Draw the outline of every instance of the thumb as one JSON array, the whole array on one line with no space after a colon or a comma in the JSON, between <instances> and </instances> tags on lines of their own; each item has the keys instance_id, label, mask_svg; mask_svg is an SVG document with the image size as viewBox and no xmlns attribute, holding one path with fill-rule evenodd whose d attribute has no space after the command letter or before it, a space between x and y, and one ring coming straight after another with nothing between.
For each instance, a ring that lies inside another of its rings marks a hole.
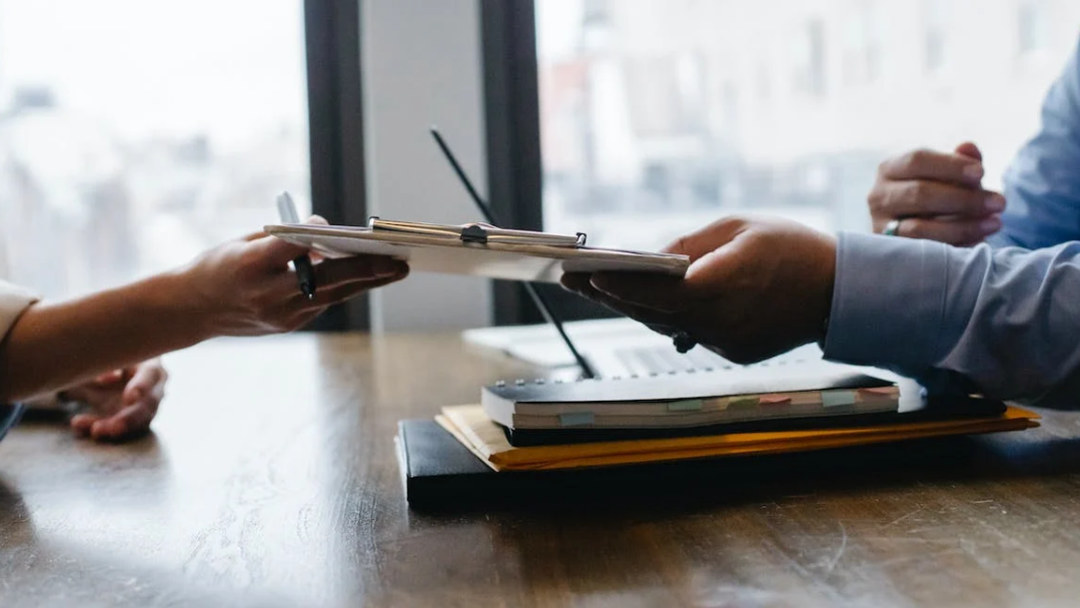
<instances>
[{"instance_id":1,"label":"thumb","mask_svg":"<svg viewBox=\"0 0 1080 608\"><path fill-rule=\"evenodd\" d=\"M167 378L167 371L155 360L139 365L125 387L122 396L122 401L126 406L138 402L149 396L159 401L163 396L164 383Z\"/></svg>"},{"instance_id":2,"label":"thumb","mask_svg":"<svg viewBox=\"0 0 1080 608\"><path fill-rule=\"evenodd\" d=\"M254 256L261 261L266 268L277 270L281 269L294 259L309 252L307 248L296 245L274 236L263 236L250 242L249 246Z\"/></svg>"},{"instance_id":3,"label":"thumb","mask_svg":"<svg viewBox=\"0 0 1080 608\"><path fill-rule=\"evenodd\" d=\"M279 238L271 236L261 236L251 240L251 246L256 256L264 261L269 268L274 269L281 268L299 256L309 253L308 248L293 244ZM318 215L312 215L304 222L307 224L324 226L329 224L326 219Z\"/></svg>"},{"instance_id":4,"label":"thumb","mask_svg":"<svg viewBox=\"0 0 1080 608\"><path fill-rule=\"evenodd\" d=\"M692 263L693 262L733 240L736 236L745 230L747 223L742 220L731 218L725 218L714 222L705 227L681 237L666 247L661 251L668 253L687 255Z\"/></svg>"},{"instance_id":5,"label":"thumb","mask_svg":"<svg viewBox=\"0 0 1080 608\"><path fill-rule=\"evenodd\" d=\"M686 293L683 279L672 276L631 272L598 272L590 276L589 287L621 303L660 312L675 312L685 307L690 298Z\"/></svg>"},{"instance_id":6,"label":"thumb","mask_svg":"<svg viewBox=\"0 0 1080 608\"><path fill-rule=\"evenodd\" d=\"M973 142L964 142L957 146L954 151L957 155L965 156L975 160L982 161L983 158L980 150Z\"/></svg>"}]
</instances>

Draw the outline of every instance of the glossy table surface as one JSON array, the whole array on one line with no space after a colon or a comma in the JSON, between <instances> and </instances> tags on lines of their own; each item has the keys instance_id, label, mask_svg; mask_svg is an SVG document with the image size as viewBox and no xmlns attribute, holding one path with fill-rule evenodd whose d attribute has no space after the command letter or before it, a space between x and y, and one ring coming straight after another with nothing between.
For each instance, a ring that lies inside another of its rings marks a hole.
<instances>
[{"instance_id":1,"label":"glossy table surface","mask_svg":"<svg viewBox=\"0 0 1080 608\"><path fill-rule=\"evenodd\" d=\"M766 467L728 461L678 495L656 496L645 488L620 496L438 513L410 509L405 502L392 440L398 418L432 416L440 405L476 401L480 384L536 372L491 353L472 352L456 335L300 335L276 338L214 341L166 358L172 376L166 401L150 436L125 445L101 445L75 439L58 423L27 421L0 443L0 606L77 605L431 606L840 605L1075 605L1080 595L1080 416L1046 411L1042 429L1007 435L956 439L774 459Z\"/></svg>"}]
</instances>

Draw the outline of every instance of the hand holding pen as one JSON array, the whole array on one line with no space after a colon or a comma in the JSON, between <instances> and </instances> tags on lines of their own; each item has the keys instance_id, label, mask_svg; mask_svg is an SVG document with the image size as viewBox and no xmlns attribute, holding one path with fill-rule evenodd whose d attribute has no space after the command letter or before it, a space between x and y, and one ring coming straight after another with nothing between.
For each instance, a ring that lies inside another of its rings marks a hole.
<instances>
[{"instance_id":1,"label":"hand holding pen","mask_svg":"<svg viewBox=\"0 0 1080 608\"><path fill-rule=\"evenodd\" d=\"M301 292L310 300L314 300L316 289L315 275L311 260L306 253L293 259L293 263L297 276ZM283 224L297 224L301 223L294 201L288 192L284 192L277 197L278 212Z\"/></svg>"},{"instance_id":2,"label":"hand holding pen","mask_svg":"<svg viewBox=\"0 0 1080 608\"><path fill-rule=\"evenodd\" d=\"M303 248L269 236L276 247L295 252L291 258L300 292L313 307L339 303L357 295L363 291L397 281L407 276L409 269L406 263L389 257L374 255L360 255L351 257L320 260L315 263ZM287 191L277 197L278 212L284 224L301 224L292 198ZM313 216L303 223L326 224L326 220L318 216ZM317 298L316 288L320 290Z\"/></svg>"}]
</instances>

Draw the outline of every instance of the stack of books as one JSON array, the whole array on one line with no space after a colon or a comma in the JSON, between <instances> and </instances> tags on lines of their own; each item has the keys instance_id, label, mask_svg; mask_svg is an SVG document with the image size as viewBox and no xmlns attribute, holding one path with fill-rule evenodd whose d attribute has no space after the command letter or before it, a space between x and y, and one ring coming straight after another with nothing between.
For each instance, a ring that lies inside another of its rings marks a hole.
<instances>
[{"instance_id":1,"label":"stack of books","mask_svg":"<svg viewBox=\"0 0 1080 608\"><path fill-rule=\"evenodd\" d=\"M815 365L793 366L789 369L749 368L564 382L539 379L500 382L483 388L480 404L444 407L435 419L436 429L429 420L399 422L398 451L411 501L411 486L433 476L446 480L465 473L489 472L501 476L521 472L593 469L616 466L818 450L939 436L1021 430L1039 425L1035 413L995 401L967 398L941 400L934 403L908 399L902 408L900 389L895 383L857 368L822 361Z\"/></svg>"}]
</instances>

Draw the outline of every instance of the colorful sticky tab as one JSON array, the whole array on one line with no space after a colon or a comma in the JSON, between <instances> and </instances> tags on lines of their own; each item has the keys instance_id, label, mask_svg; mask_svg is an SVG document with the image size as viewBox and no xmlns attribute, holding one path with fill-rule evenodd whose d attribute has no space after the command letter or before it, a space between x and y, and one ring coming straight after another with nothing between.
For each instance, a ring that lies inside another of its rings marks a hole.
<instances>
[{"instance_id":1,"label":"colorful sticky tab","mask_svg":"<svg viewBox=\"0 0 1080 608\"><path fill-rule=\"evenodd\" d=\"M821 394L822 402L824 407L850 406L856 404L856 395L855 391L828 391Z\"/></svg>"},{"instance_id":2,"label":"colorful sticky tab","mask_svg":"<svg viewBox=\"0 0 1080 608\"><path fill-rule=\"evenodd\" d=\"M688 399L684 400L676 401L667 404L667 410L672 412L679 411L700 411L703 406L703 401L700 399Z\"/></svg>"},{"instance_id":3,"label":"colorful sticky tab","mask_svg":"<svg viewBox=\"0 0 1080 608\"><path fill-rule=\"evenodd\" d=\"M756 407L759 403L759 398L756 396L742 396L738 397L732 397L729 401L729 408L741 408Z\"/></svg>"},{"instance_id":4,"label":"colorful sticky tab","mask_svg":"<svg viewBox=\"0 0 1080 608\"><path fill-rule=\"evenodd\" d=\"M595 416L593 412L573 412L569 413L564 413L559 415L559 421L562 426L575 426L593 424L595 420Z\"/></svg>"},{"instance_id":5,"label":"colorful sticky tab","mask_svg":"<svg viewBox=\"0 0 1080 608\"><path fill-rule=\"evenodd\" d=\"M759 398L759 403L762 405L786 405L791 403L792 399L790 396L781 394L775 394L771 395L765 395Z\"/></svg>"},{"instance_id":6,"label":"colorful sticky tab","mask_svg":"<svg viewBox=\"0 0 1080 608\"><path fill-rule=\"evenodd\" d=\"M871 396L895 397L899 395L899 389L895 386L889 386L885 387L879 387L863 388L858 390L859 393Z\"/></svg>"}]
</instances>

